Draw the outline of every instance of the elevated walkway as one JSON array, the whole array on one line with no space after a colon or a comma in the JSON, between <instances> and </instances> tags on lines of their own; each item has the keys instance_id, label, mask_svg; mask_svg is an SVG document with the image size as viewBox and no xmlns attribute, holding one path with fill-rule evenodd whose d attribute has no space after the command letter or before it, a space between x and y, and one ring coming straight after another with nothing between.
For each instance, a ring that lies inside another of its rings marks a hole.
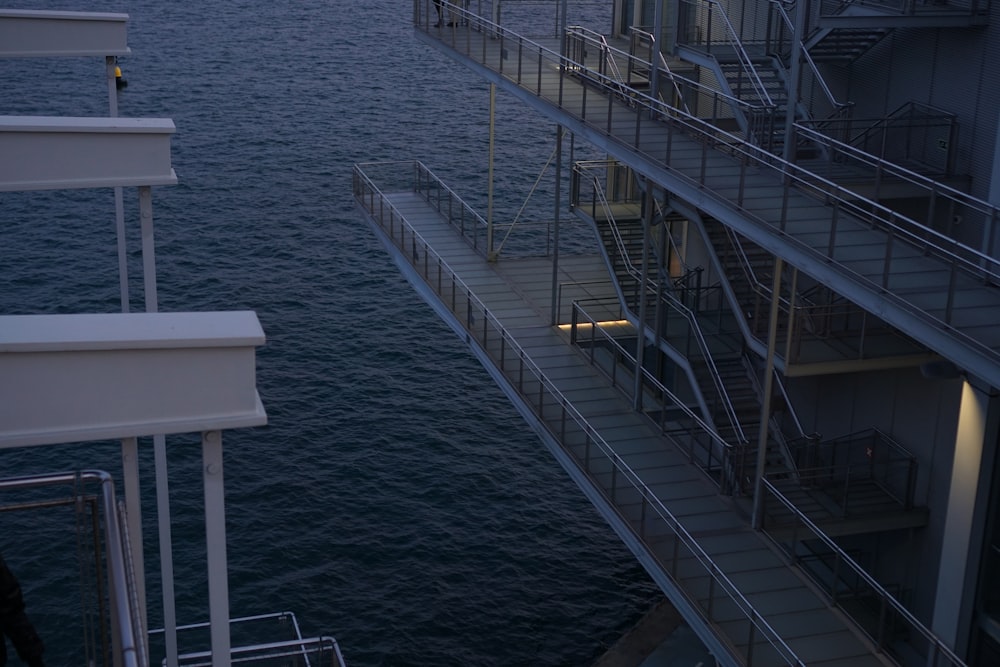
<instances>
[{"instance_id":1,"label":"elevated walkway","mask_svg":"<svg viewBox=\"0 0 1000 667\"><path fill-rule=\"evenodd\" d=\"M621 84L593 70L577 76L582 67L560 56L555 42L529 41L471 13L462 25L437 29L417 15L417 35L538 111L663 187L682 200L733 229L768 252L779 257L991 385L1000 387L1000 269L996 260L952 240L795 165L783 161L702 120L633 91L623 91ZM992 229L984 230L984 239L993 239Z\"/></svg>"},{"instance_id":2,"label":"elevated walkway","mask_svg":"<svg viewBox=\"0 0 1000 667\"><path fill-rule=\"evenodd\" d=\"M683 450L624 399L608 377L593 367L583 353L571 346L565 330L551 324L552 258L504 258L490 263L471 245L482 240L466 221L475 218L451 197L447 201L419 186L401 185L398 178L372 177L387 165L362 165L355 169L354 192L376 233L415 289L470 347L568 473L632 551L717 658L724 665L892 665L763 535L750 529L746 514L732 498L725 497ZM557 315L563 323L571 314L572 300L600 298L611 301L615 291L602 258L596 254L559 257ZM618 313L604 312L610 327L618 326ZM408 163L395 172L416 172Z\"/></svg>"}]
</instances>

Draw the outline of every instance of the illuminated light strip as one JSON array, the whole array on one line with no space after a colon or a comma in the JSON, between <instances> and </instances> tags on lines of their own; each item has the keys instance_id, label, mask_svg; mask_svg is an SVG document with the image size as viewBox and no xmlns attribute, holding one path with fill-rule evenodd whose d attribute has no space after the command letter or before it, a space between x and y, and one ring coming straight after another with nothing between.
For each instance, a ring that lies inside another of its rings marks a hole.
<instances>
[{"instance_id":1,"label":"illuminated light strip","mask_svg":"<svg viewBox=\"0 0 1000 667\"><path fill-rule=\"evenodd\" d=\"M630 325L629 320L611 320L598 322L595 325L599 328L608 328L616 326ZM579 329L589 328L594 325L590 323L579 323L575 326ZM567 331L571 329L573 325L571 324L561 324L556 326L562 330Z\"/></svg>"}]
</instances>

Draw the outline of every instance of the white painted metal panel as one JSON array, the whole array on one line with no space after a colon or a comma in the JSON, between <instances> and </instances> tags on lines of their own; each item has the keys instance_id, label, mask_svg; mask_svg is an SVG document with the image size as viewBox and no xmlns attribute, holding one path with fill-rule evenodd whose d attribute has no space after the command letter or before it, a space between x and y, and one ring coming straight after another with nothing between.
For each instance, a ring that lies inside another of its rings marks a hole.
<instances>
[{"instance_id":1,"label":"white painted metal panel","mask_svg":"<svg viewBox=\"0 0 1000 667\"><path fill-rule=\"evenodd\" d=\"M255 389L255 347L264 342L264 334L253 311L197 313L157 313L0 316L0 448L139 436L155 433L195 432L265 424L267 419Z\"/></svg>"},{"instance_id":2,"label":"white painted metal panel","mask_svg":"<svg viewBox=\"0 0 1000 667\"><path fill-rule=\"evenodd\" d=\"M19 10L1 9L0 14L0 57L77 56L117 56L126 55L130 52L126 42L128 14L55 11Z\"/></svg>"},{"instance_id":3,"label":"white painted metal panel","mask_svg":"<svg viewBox=\"0 0 1000 667\"><path fill-rule=\"evenodd\" d=\"M176 129L171 119L0 116L0 191L11 191L176 184L176 176L171 166L170 138Z\"/></svg>"}]
</instances>

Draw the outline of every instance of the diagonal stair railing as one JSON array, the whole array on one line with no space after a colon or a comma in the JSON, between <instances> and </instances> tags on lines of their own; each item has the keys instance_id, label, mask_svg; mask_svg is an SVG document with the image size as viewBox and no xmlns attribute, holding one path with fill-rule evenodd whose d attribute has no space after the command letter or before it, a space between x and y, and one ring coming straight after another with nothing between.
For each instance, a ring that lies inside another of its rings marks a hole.
<instances>
[{"instance_id":1,"label":"diagonal stair railing","mask_svg":"<svg viewBox=\"0 0 1000 667\"><path fill-rule=\"evenodd\" d=\"M682 21L679 44L702 51L707 54L725 52L727 57L733 57L739 63L742 75L753 90L760 105L768 107L774 106L772 99L760 77L752 60L723 6L718 0L681 0L680 5L681 15L685 17Z\"/></svg>"},{"instance_id":2,"label":"diagonal stair railing","mask_svg":"<svg viewBox=\"0 0 1000 667\"><path fill-rule=\"evenodd\" d=\"M769 39L768 50L777 54L780 63L785 64L792 50L786 43L791 44L791 40L798 40L801 47L802 60L806 64L813 81L821 92L830 109L823 117L831 119L842 119L850 117L854 104L849 101L839 101L833 93L816 64L805 45L802 36L796 35L794 24L786 9L786 3L782 0L769 0L770 6L780 20L776 22L776 33L773 40ZM798 101L789 99L789 108L788 113L793 113ZM810 115L816 115L814 110Z\"/></svg>"},{"instance_id":3,"label":"diagonal stair railing","mask_svg":"<svg viewBox=\"0 0 1000 667\"><path fill-rule=\"evenodd\" d=\"M741 449L747 447L747 439L717 367L710 348L702 332L696 315L670 292L658 290L657 280L644 277L642 270L633 263L615 220L613 209L605 196L598 175L593 173L585 174L580 165L574 165L575 177L588 180L591 186L590 216L596 225L599 219L607 224L613 241L613 248L629 277L640 287L644 286L639 295L656 298L662 306L679 315L683 329L681 336L685 343L686 350L680 351L675 360L682 365L691 367L691 384L703 393L705 388L696 378L708 377L713 399L706 402L708 416L722 415L733 442ZM634 308L625 300L624 307L634 314ZM625 290L619 286L619 295ZM574 190L581 193L578 185Z\"/></svg>"}]
</instances>

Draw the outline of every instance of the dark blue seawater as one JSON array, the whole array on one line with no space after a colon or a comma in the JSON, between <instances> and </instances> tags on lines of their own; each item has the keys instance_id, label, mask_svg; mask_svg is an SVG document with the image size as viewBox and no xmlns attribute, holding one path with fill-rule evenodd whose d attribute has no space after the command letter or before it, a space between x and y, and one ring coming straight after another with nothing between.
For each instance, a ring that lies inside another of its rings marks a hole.
<instances>
[{"instance_id":1,"label":"dark blue seawater","mask_svg":"<svg viewBox=\"0 0 1000 667\"><path fill-rule=\"evenodd\" d=\"M120 115L170 117L178 126L172 149L179 185L153 189L160 310L254 309L269 339L258 353L258 388L269 416L269 426L224 434L232 614L294 611L305 633L337 636L349 665L583 665L595 658L660 597L645 574L549 455L476 361L403 280L354 205L349 172L356 161L421 159L469 201L486 210L487 85L413 37L409 3L401 0L341 1L14 2L7 7L128 12L131 55L120 62L130 86L120 95ZM120 308L111 192L0 194L0 313L116 311ZM66 647L78 640L59 620L80 607L71 597L73 528L44 531L22 518L0 516L0 549L19 570L32 611L50 645L50 664L70 664ZM0 61L0 113L105 116L107 103L102 60ZM179 622L207 619L199 446L192 436L168 439ZM554 129L508 98L498 97L497 219L515 215L553 145ZM120 470L117 443L0 452L0 476L82 467ZM141 459L150 596L157 597L152 448L144 442ZM143 308L135 191L126 189L133 309ZM151 624L162 623L160 607L150 604Z\"/></svg>"}]
</instances>

